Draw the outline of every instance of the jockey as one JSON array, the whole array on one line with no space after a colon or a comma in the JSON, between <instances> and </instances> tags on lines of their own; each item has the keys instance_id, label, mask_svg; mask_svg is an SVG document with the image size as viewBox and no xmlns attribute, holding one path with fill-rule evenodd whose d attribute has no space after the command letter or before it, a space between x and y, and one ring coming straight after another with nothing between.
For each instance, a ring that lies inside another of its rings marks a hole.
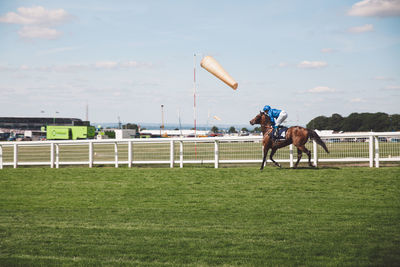
<instances>
[{"instance_id":1,"label":"jockey","mask_svg":"<svg viewBox=\"0 0 400 267\"><path fill-rule=\"evenodd\" d=\"M267 106L264 106L263 111L269 116L271 121L271 125L274 127L275 135L275 136L273 137L278 138L278 130L277 130L285 120L286 119L288 115L287 114L284 110L272 109L269 105L265 105ZM276 123L275 121L276 118Z\"/></svg>"}]
</instances>

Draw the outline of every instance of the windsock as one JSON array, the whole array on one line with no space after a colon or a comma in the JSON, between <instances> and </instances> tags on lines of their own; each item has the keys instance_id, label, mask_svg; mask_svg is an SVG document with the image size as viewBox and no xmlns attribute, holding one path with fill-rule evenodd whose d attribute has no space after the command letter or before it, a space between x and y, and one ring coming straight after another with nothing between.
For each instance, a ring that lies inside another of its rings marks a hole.
<instances>
[{"instance_id":1,"label":"windsock","mask_svg":"<svg viewBox=\"0 0 400 267\"><path fill-rule=\"evenodd\" d=\"M210 56L205 56L202 60L200 64L201 66L202 67L208 71L221 80L233 89L236 90L238 86L238 84L222 67L214 58Z\"/></svg>"}]
</instances>

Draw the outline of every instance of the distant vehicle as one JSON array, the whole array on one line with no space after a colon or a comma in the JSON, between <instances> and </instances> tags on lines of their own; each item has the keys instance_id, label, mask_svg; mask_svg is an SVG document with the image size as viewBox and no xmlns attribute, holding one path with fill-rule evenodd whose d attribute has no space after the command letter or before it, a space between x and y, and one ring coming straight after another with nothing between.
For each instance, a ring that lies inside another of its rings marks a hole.
<instances>
[{"instance_id":1,"label":"distant vehicle","mask_svg":"<svg viewBox=\"0 0 400 267\"><path fill-rule=\"evenodd\" d=\"M8 136L7 141L24 141L24 134L20 134L10 133Z\"/></svg>"},{"instance_id":2,"label":"distant vehicle","mask_svg":"<svg viewBox=\"0 0 400 267\"><path fill-rule=\"evenodd\" d=\"M247 131L240 131L239 136L249 136L249 132Z\"/></svg>"},{"instance_id":3,"label":"distant vehicle","mask_svg":"<svg viewBox=\"0 0 400 267\"><path fill-rule=\"evenodd\" d=\"M23 134L17 134L16 137L16 141L32 141L32 138L28 136L26 136Z\"/></svg>"},{"instance_id":4,"label":"distant vehicle","mask_svg":"<svg viewBox=\"0 0 400 267\"><path fill-rule=\"evenodd\" d=\"M49 125L45 127L46 135L46 139L49 140L67 140L88 139L93 139L95 136L95 127L93 126L53 126Z\"/></svg>"},{"instance_id":5,"label":"distant vehicle","mask_svg":"<svg viewBox=\"0 0 400 267\"><path fill-rule=\"evenodd\" d=\"M0 141L7 141L10 137L10 133L0 133Z\"/></svg>"}]
</instances>

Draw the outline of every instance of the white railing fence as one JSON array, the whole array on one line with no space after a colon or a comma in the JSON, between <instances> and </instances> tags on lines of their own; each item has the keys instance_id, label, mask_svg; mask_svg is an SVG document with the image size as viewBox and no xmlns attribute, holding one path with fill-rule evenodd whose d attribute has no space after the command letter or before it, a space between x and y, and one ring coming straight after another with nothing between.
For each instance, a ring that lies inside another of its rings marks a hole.
<instances>
[{"instance_id":1,"label":"white railing fence","mask_svg":"<svg viewBox=\"0 0 400 267\"><path fill-rule=\"evenodd\" d=\"M213 164L216 169L223 163L261 163L262 157L262 136L249 136L247 137L182 138L131 139L115 140L42 141L34 142L27 141L15 142L0 142L0 170L5 166L11 166L15 168L26 165L42 165L57 168L61 165L86 165L90 167L97 165L114 165L117 169L121 164L130 167L141 164L167 164L172 168L176 166L182 167L186 164ZM321 162L369 162L370 167L379 167L380 162L400 162L400 132L394 132L372 133L339 134L321 135L330 151L328 155L315 141L311 141L306 145L312 152L313 162L316 166ZM287 162L292 168L297 158L294 154L295 147L292 145L278 150L274 157L277 162ZM307 161L307 157L304 153L301 162Z\"/></svg>"}]
</instances>

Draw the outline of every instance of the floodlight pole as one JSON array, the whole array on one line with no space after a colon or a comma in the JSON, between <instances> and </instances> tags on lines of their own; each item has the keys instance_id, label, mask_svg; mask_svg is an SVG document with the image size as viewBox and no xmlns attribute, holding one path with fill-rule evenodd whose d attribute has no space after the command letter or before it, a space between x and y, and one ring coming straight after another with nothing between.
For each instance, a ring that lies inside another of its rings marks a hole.
<instances>
[{"instance_id":1,"label":"floodlight pole","mask_svg":"<svg viewBox=\"0 0 400 267\"><path fill-rule=\"evenodd\" d=\"M163 110L164 106L162 103L161 108L161 123L160 132L160 136L161 138L164 131L164 108Z\"/></svg>"}]
</instances>

